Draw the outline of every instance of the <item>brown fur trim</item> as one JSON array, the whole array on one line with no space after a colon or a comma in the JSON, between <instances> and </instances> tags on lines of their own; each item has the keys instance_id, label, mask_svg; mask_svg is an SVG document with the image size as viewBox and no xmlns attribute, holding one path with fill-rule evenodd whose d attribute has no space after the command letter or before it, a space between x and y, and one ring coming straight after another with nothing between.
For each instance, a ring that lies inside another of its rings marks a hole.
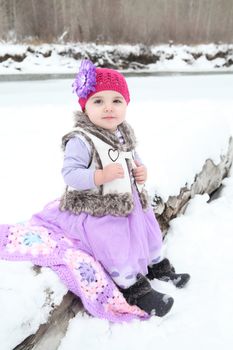
<instances>
[{"instance_id":1,"label":"brown fur trim","mask_svg":"<svg viewBox=\"0 0 233 350\"><path fill-rule=\"evenodd\" d=\"M150 203L150 199L148 193L145 189L144 187L143 190L140 192L139 193L140 200L142 205L142 207L144 210L148 209Z\"/></svg>"},{"instance_id":2,"label":"brown fur trim","mask_svg":"<svg viewBox=\"0 0 233 350\"><path fill-rule=\"evenodd\" d=\"M86 131L94 135L103 141L107 143L113 147L118 149L121 151L129 151L133 150L136 146L136 140L134 132L131 126L125 121L118 126L118 128L122 135L124 139L125 143L121 144L118 138L115 134L108 130L95 125L91 122L86 114L78 111L74 114L75 122L74 127L81 127Z\"/></svg>"},{"instance_id":3,"label":"brown fur trim","mask_svg":"<svg viewBox=\"0 0 233 350\"><path fill-rule=\"evenodd\" d=\"M90 214L94 216L102 216L110 214L116 216L127 216L133 209L134 205L132 195L129 193L117 194L119 193L114 193L103 195L101 195L90 190L82 191L78 191L74 190L72 191L67 191L62 197L60 203L60 210L63 211L67 210L77 215L83 212Z\"/></svg>"}]
</instances>

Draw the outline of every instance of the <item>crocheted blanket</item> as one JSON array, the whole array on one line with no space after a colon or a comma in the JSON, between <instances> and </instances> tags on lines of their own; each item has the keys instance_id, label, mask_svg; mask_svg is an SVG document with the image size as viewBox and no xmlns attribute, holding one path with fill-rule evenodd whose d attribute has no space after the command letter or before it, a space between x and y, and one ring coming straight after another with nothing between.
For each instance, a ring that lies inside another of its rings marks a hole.
<instances>
[{"instance_id":1,"label":"crocheted blanket","mask_svg":"<svg viewBox=\"0 0 233 350\"><path fill-rule=\"evenodd\" d=\"M93 257L78 249L75 241L69 239L60 233L56 232L45 227L32 225L28 222L12 225L0 225L0 259L16 261L30 261L36 265L49 267L57 273L63 283L75 294L80 297L85 308L91 315L106 319L112 322L118 322L129 321L136 318L144 320L149 318L149 315L136 306L132 306L128 304L114 283L99 262L95 261Z\"/></svg>"}]
</instances>

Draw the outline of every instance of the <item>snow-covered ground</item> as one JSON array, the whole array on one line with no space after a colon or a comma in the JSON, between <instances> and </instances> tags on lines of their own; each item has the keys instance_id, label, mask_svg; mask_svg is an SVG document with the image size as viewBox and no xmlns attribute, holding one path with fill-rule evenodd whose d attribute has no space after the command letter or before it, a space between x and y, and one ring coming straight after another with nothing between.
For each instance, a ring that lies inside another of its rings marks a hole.
<instances>
[{"instance_id":1,"label":"snow-covered ground","mask_svg":"<svg viewBox=\"0 0 233 350\"><path fill-rule=\"evenodd\" d=\"M137 70L144 72L167 72L172 71L177 72L224 71L229 72L233 70L233 44L212 44L191 46L183 45L172 45L166 44L147 47L140 45L97 45L93 43L42 44L44 45L20 44L16 44L0 42L0 75L11 74L44 74L75 73L80 59L86 57L90 58L99 66L107 65L111 67L118 68L131 72Z\"/></svg>"},{"instance_id":2,"label":"snow-covered ground","mask_svg":"<svg viewBox=\"0 0 233 350\"><path fill-rule=\"evenodd\" d=\"M177 291L173 285L158 281L152 283L155 288L171 295L175 298L175 303L170 313L162 319L154 317L144 322L137 321L127 324L114 324L79 313L70 323L68 331L58 350L89 349L151 349L158 348L162 350L174 348L195 350L209 347L213 350L231 348L233 337L231 329L233 320L233 304L230 299L233 286L232 268L233 260L232 250L233 244L233 175L223 181L225 186L219 198L209 203L207 195L197 196L192 200L186 211L185 215L173 220L165 242L164 251L180 272L187 271L193 276L187 288ZM221 154L226 152L228 137L233 134L233 101L232 97L233 75L219 75L217 76L192 76L128 78L131 95L131 101L128 112L128 120L134 127L138 136L140 156L148 164L149 175L148 188L152 194L156 190L165 200L169 194L176 194L185 183L191 184L196 173L200 171L206 158L211 157L215 162L219 162ZM59 147L61 136L71 129L72 121L72 111L76 109L77 104L75 96L71 94L71 80L51 80L34 82L0 83L0 160L1 164L0 181L0 223L13 223L30 218L31 214L41 209L45 203L59 196L64 188L60 170L62 163L62 154ZM4 310L0 319L0 329L6 330L5 335L0 333L1 350L10 350L25 337L25 332L19 328L20 324L27 324L26 331L29 332L32 313L37 311L42 302L35 299L35 289L31 287L31 278L28 272L29 266L27 262L20 272L25 274L24 283L20 285L20 293L17 293L17 285L14 281L18 263L0 262L1 282L0 310ZM47 317L48 310L41 309L41 314L31 326L31 331L35 330L40 321ZM26 296L32 302L28 314L20 310ZM59 297L65 292L61 283L53 279L53 283ZM38 293L47 282L43 280L38 282ZM14 311L12 311L12 295L14 295ZM16 317L3 317L14 313Z\"/></svg>"}]
</instances>

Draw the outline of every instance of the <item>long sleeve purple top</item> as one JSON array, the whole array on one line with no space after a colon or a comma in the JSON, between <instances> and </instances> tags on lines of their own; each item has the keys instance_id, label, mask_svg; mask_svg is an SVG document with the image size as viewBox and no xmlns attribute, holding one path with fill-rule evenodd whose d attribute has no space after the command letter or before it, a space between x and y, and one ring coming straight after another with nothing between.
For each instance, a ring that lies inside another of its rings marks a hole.
<instances>
[{"instance_id":1,"label":"long sleeve purple top","mask_svg":"<svg viewBox=\"0 0 233 350\"><path fill-rule=\"evenodd\" d=\"M78 190L86 190L95 188L96 186L94 182L94 177L95 169L88 167L90 163L91 157L91 149L87 145L82 139L78 137L74 137L69 140L66 145L63 165L62 170L62 174L66 185L70 186ZM135 151L135 158L141 163L142 163L139 157Z\"/></svg>"}]
</instances>

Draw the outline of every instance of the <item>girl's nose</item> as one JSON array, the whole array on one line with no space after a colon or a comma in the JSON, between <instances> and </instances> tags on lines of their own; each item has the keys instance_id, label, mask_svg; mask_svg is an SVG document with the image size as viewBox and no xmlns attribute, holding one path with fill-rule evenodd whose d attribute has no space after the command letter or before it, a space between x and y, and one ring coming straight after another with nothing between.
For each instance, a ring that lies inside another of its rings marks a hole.
<instances>
[{"instance_id":1,"label":"girl's nose","mask_svg":"<svg viewBox=\"0 0 233 350\"><path fill-rule=\"evenodd\" d=\"M104 109L106 110L104 111L108 111L112 110L112 104L110 103L105 103Z\"/></svg>"}]
</instances>

